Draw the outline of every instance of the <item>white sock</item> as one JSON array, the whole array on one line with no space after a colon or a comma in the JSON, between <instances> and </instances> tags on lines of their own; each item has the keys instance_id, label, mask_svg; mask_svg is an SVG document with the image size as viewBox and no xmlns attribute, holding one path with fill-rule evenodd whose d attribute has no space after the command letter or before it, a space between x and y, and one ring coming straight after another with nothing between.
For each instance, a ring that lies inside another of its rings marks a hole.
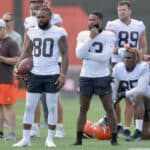
<instances>
[{"instance_id":1,"label":"white sock","mask_svg":"<svg viewBox=\"0 0 150 150\"><path fill-rule=\"evenodd\" d=\"M136 129L140 130L141 132L142 130L143 124L143 120L141 119L136 119L135 121L136 125Z\"/></svg>"},{"instance_id":2,"label":"white sock","mask_svg":"<svg viewBox=\"0 0 150 150\"><path fill-rule=\"evenodd\" d=\"M121 122L116 124L119 126L122 126L122 123Z\"/></svg>"},{"instance_id":3,"label":"white sock","mask_svg":"<svg viewBox=\"0 0 150 150\"><path fill-rule=\"evenodd\" d=\"M48 139L51 141L53 141L54 137L55 130L48 129Z\"/></svg>"},{"instance_id":4,"label":"white sock","mask_svg":"<svg viewBox=\"0 0 150 150\"><path fill-rule=\"evenodd\" d=\"M23 132L23 139L27 141L30 141L30 130L24 129Z\"/></svg>"},{"instance_id":5,"label":"white sock","mask_svg":"<svg viewBox=\"0 0 150 150\"><path fill-rule=\"evenodd\" d=\"M34 128L39 128L39 124L37 123L33 123L32 126Z\"/></svg>"},{"instance_id":6,"label":"white sock","mask_svg":"<svg viewBox=\"0 0 150 150\"><path fill-rule=\"evenodd\" d=\"M126 127L125 125L124 130L130 130L130 127Z\"/></svg>"},{"instance_id":7,"label":"white sock","mask_svg":"<svg viewBox=\"0 0 150 150\"><path fill-rule=\"evenodd\" d=\"M59 128L63 128L63 124L61 123L57 123L57 127Z\"/></svg>"}]
</instances>

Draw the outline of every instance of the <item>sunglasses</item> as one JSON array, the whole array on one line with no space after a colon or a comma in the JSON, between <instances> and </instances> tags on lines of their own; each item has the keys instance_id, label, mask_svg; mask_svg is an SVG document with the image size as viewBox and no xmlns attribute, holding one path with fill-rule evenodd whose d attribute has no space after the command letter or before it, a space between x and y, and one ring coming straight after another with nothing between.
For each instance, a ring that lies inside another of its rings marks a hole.
<instances>
[{"instance_id":1,"label":"sunglasses","mask_svg":"<svg viewBox=\"0 0 150 150\"><path fill-rule=\"evenodd\" d=\"M13 21L11 20L4 20L6 23Z\"/></svg>"}]
</instances>

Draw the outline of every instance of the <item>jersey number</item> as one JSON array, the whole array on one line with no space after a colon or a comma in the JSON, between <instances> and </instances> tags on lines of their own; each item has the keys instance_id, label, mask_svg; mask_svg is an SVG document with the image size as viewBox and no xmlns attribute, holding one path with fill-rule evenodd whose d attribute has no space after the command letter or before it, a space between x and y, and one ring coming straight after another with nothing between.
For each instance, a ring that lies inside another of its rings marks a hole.
<instances>
[{"instance_id":1,"label":"jersey number","mask_svg":"<svg viewBox=\"0 0 150 150\"><path fill-rule=\"evenodd\" d=\"M118 46L120 47L124 47L124 44L128 43L130 46L131 47L137 47L137 45L139 37L139 33L135 31L133 31L130 33L129 33L125 31L123 31L119 32L119 33L118 37L119 35L119 39ZM128 40L129 40L130 38L131 42L130 44Z\"/></svg>"},{"instance_id":2,"label":"jersey number","mask_svg":"<svg viewBox=\"0 0 150 150\"><path fill-rule=\"evenodd\" d=\"M92 44L92 45L90 49L89 48L89 52L92 52L101 53L103 48L103 44L99 42L95 42L93 43Z\"/></svg>"},{"instance_id":3,"label":"jersey number","mask_svg":"<svg viewBox=\"0 0 150 150\"><path fill-rule=\"evenodd\" d=\"M39 38L35 38L34 40L33 38L33 48L34 56L37 57L42 56L47 57L51 57L53 54L54 40L51 38L47 38L43 40Z\"/></svg>"},{"instance_id":4,"label":"jersey number","mask_svg":"<svg viewBox=\"0 0 150 150\"><path fill-rule=\"evenodd\" d=\"M119 85L118 92L120 92L128 90L134 88L137 84L138 80L130 80L128 81L121 81Z\"/></svg>"}]
</instances>

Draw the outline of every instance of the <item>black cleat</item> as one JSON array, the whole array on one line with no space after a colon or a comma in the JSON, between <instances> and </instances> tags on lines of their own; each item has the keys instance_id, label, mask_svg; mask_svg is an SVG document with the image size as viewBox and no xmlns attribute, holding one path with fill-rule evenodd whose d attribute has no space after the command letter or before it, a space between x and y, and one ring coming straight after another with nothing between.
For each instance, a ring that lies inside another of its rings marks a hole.
<instances>
[{"instance_id":1,"label":"black cleat","mask_svg":"<svg viewBox=\"0 0 150 150\"><path fill-rule=\"evenodd\" d=\"M0 132L0 140L4 139L4 137L3 132Z\"/></svg>"},{"instance_id":2,"label":"black cleat","mask_svg":"<svg viewBox=\"0 0 150 150\"><path fill-rule=\"evenodd\" d=\"M117 125L117 135L123 135L123 129L122 125Z\"/></svg>"},{"instance_id":3,"label":"black cleat","mask_svg":"<svg viewBox=\"0 0 150 150\"><path fill-rule=\"evenodd\" d=\"M117 141L117 133L111 133L111 144L112 146L116 146L119 145Z\"/></svg>"},{"instance_id":4,"label":"black cleat","mask_svg":"<svg viewBox=\"0 0 150 150\"><path fill-rule=\"evenodd\" d=\"M131 137L130 134L130 130L128 129L124 129L123 134L124 134L124 138L126 141L130 141Z\"/></svg>"},{"instance_id":5,"label":"black cleat","mask_svg":"<svg viewBox=\"0 0 150 150\"><path fill-rule=\"evenodd\" d=\"M127 141L140 141L142 139L141 136L141 131L140 131L137 129L136 128L134 135L130 137L131 138Z\"/></svg>"},{"instance_id":6,"label":"black cleat","mask_svg":"<svg viewBox=\"0 0 150 150\"><path fill-rule=\"evenodd\" d=\"M82 144L82 142L78 141L77 141L72 145L77 146L81 146Z\"/></svg>"},{"instance_id":7,"label":"black cleat","mask_svg":"<svg viewBox=\"0 0 150 150\"><path fill-rule=\"evenodd\" d=\"M117 141L111 141L111 145L114 146L115 146L119 145Z\"/></svg>"},{"instance_id":8,"label":"black cleat","mask_svg":"<svg viewBox=\"0 0 150 150\"><path fill-rule=\"evenodd\" d=\"M141 140L141 131L137 129L136 128L134 135L131 137L135 140L133 141L137 141Z\"/></svg>"}]
</instances>

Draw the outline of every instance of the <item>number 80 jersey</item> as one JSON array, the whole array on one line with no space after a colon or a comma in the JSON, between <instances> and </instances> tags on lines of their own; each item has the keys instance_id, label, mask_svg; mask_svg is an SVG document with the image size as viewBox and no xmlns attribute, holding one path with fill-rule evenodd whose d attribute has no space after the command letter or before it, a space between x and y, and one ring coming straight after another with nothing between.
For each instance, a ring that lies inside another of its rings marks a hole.
<instances>
[{"instance_id":1,"label":"number 80 jersey","mask_svg":"<svg viewBox=\"0 0 150 150\"><path fill-rule=\"evenodd\" d=\"M29 37L29 38L32 42L33 46L32 52L33 58L33 67L31 71L33 73L39 75L49 75L58 74L60 73L60 69L58 65L59 51L60 51L59 46L58 44L61 37L63 36L67 36L67 33L64 28L60 27L58 27L54 25L55 26L51 26L49 29L45 30L40 29L38 26L31 28L30 27L27 33Z\"/></svg>"}]
</instances>

